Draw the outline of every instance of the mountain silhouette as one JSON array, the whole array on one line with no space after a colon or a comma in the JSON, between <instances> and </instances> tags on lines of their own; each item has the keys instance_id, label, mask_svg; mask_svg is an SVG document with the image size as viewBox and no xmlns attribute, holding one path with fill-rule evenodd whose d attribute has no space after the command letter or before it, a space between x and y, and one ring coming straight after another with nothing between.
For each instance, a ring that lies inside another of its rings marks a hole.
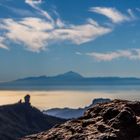
<instances>
[{"instance_id":1,"label":"mountain silhouette","mask_svg":"<svg viewBox=\"0 0 140 140\"><path fill-rule=\"evenodd\" d=\"M90 108L99 103L101 103L110 102L111 100L107 98L98 98L94 99L90 105L83 108L79 108L75 109L71 108L53 108L48 110L44 110L43 113L48 115L58 117L58 118L69 119L77 118L82 116L86 110Z\"/></svg>"},{"instance_id":2,"label":"mountain silhouette","mask_svg":"<svg viewBox=\"0 0 140 140\"><path fill-rule=\"evenodd\" d=\"M66 73L55 76L55 78L59 78L68 79L78 79L79 77L79 79L84 77L79 74L75 72L71 71L68 72L66 72Z\"/></svg>"},{"instance_id":3,"label":"mountain silhouette","mask_svg":"<svg viewBox=\"0 0 140 140\"><path fill-rule=\"evenodd\" d=\"M140 78L128 77L120 78L122 77L84 77L76 72L70 71L63 74L61 74L54 76L44 76L32 77L28 77L20 79L15 80L13 81L2 83L0 83L0 89L32 89L37 88L41 89L46 86L70 86L93 85L91 86L96 85L140 85Z\"/></svg>"},{"instance_id":4,"label":"mountain silhouette","mask_svg":"<svg viewBox=\"0 0 140 140\"><path fill-rule=\"evenodd\" d=\"M28 94L25 98L26 102L23 102L22 104L21 100L17 103L9 105L0 106L0 140L15 140L21 137L31 134L37 133L42 131L47 130L54 126L54 125L63 123L66 120L62 119L43 114L41 111L34 107L29 104L31 103L28 103Z\"/></svg>"}]
</instances>

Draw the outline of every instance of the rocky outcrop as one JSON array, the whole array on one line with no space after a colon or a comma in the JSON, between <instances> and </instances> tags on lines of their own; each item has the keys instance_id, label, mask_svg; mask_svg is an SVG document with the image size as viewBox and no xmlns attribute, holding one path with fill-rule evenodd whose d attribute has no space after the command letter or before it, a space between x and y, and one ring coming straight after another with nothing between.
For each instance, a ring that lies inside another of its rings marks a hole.
<instances>
[{"instance_id":1,"label":"rocky outcrop","mask_svg":"<svg viewBox=\"0 0 140 140\"><path fill-rule=\"evenodd\" d=\"M108 103L98 104L93 107L87 110L84 114L84 116L74 120L68 121L64 124L58 125L48 131L37 134L23 138L22 140L140 140L140 102L135 102L120 100L115 100L113 101Z\"/></svg>"},{"instance_id":2,"label":"rocky outcrop","mask_svg":"<svg viewBox=\"0 0 140 140\"><path fill-rule=\"evenodd\" d=\"M0 106L0 140L15 140L22 137L43 131L45 131L53 127L54 125L59 124L65 121L65 120L54 117L49 116L44 114L36 108L30 105L29 98L29 96L27 96L27 100L24 101L27 101L22 103L21 99L18 103L17 103L9 105Z\"/></svg>"}]
</instances>

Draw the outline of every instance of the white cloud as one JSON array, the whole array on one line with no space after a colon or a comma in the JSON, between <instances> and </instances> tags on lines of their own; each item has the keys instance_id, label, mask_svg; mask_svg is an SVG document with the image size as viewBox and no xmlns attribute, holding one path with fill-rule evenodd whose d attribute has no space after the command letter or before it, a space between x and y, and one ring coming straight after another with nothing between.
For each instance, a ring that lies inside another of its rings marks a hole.
<instances>
[{"instance_id":1,"label":"white cloud","mask_svg":"<svg viewBox=\"0 0 140 140\"><path fill-rule=\"evenodd\" d=\"M74 54L78 55L82 55L82 53L81 52L77 52Z\"/></svg>"},{"instance_id":2,"label":"white cloud","mask_svg":"<svg viewBox=\"0 0 140 140\"><path fill-rule=\"evenodd\" d=\"M112 29L100 26L101 25L96 25L92 23L86 22L88 23L86 23L82 25L69 25L68 27L68 25L64 28L54 30L52 33L52 38L54 38L58 40L68 40L74 42L72 43L78 44L78 45L83 43L88 42L97 38L98 37L108 33L112 31Z\"/></svg>"},{"instance_id":3,"label":"white cloud","mask_svg":"<svg viewBox=\"0 0 140 140\"><path fill-rule=\"evenodd\" d=\"M88 22L82 25L60 25L60 22L59 25L59 29L57 24L54 26L52 23L42 19L38 18L23 18L23 19L16 21L18 20L8 19L3 19L0 23L0 28L3 30L5 30L5 34L4 35L6 39L26 47L26 49L31 50L29 51L39 52L40 50L44 50L49 44L50 43L61 41L70 41L76 44L81 44L95 39L98 37L108 33L112 31L111 30L110 28L103 27L97 24L94 23L96 22Z\"/></svg>"},{"instance_id":4,"label":"white cloud","mask_svg":"<svg viewBox=\"0 0 140 140\"><path fill-rule=\"evenodd\" d=\"M131 20L132 17L130 16L132 16L132 11L129 10L129 14L131 14L131 15L128 16L121 13L121 12L114 8L102 7L92 7L91 6L90 11L93 12L104 15L105 16L110 19L113 23L121 23L122 22Z\"/></svg>"},{"instance_id":5,"label":"white cloud","mask_svg":"<svg viewBox=\"0 0 140 140\"><path fill-rule=\"evenodd\" d=\"M0 48L5 49L9 49L8 46L4 44L5 38L1 36L0 37Z\"/></svg>"},{"instance_id":6,"label":"white cloud","mask_svg":"<svg viewBox=\"0 0 140 140\"><path fill-rule=\"evenodd\" d=\"M58 16L57 18L53 18L48 12L40 8L40 4L42 4L42 0L25 0L26 3L32 7L38 12L44 16L45 18L32 17L28 17L19 19L0 19L0 30L3 31L3 35L4 39L1 39L0 44L1 42L1 48L8 48L6 47L8 46L4 45L7 40L20 45L24 47L28 50L36 52L47 49L51 42L52 43L60 42L65 41L69 41L77 45L92 41L99 37L109 33L113 30L111 29L113 28L100 25L94 20L90 18L86 20L86 23L78 25L71 24L69 23L65 24L65 22L61 20L62 19ZM105 15L115 22L122 22L123 19L127 20L127 17L118 12L117 10L111 8L109 9L104 9L106 14ZM97 10L98 12L101 10L101 14L103 12L100 8L100 10L98 9L101 7L96 7L96 12ZM130 10L128 12L132 14ZM95 9L92 8L91 10L95 10Z\"/></svg>"},{"instance_id":7,"label":"white cloud","mask_svg":"<svg viewBox=\"0 0 140 140\"><path fill-rule=\"evenodd\" d=\"M121 58L126 58L130 60L140 60L140 49L131 49L129 50L118 50L113 52L101 53L95 52L89 53L87 53L85 54L93 58L98 61L110 61Z\"/></svg>"},{"instance_id":8,"label":"white cloud","mask_svg":"<svg viewBox=\"0 0 140 140\"><path fill-rule=\"evenodd\" d=\"M42 0L25 0L25 4L26 2L28 4L40 13L44 16L50 21L53 23L54 23L54 21L50 14L46 11L43 10L37 5L42 3Z\"/></svg>"},{"instance_id":9,"label":"white cloud","mask_svg":"<svg viewBox=\"0 0 140 140\"><path fill-rule=\"evenodd\" d=\"M127 10L131 18L132 19L136 19L136 17L132 10L133 9L129 9Z\"/></svg>"},{"instance_id":10,"label":"white cloud","mask_svg":"<svg viewBox=\"0 0 140 140\"><path fill-rule=\"evenodd\" d=\"M38 52L40 50L45 49L44 46L45 41L48 37L49 35L44 32L45 28L47 30L51 28L51 24L50 26L48 22L44 22L43 19L41 23L41 19L31 18L25 18L20 21L16 21L12 19L4 19L1 26L5 31L6 29L5 36L4 34L5 38L6 38L14 42L23 46L24 45L25 45L27 49L33 51ZM33 24L30 23L33 21Z\"/></svg>"},{"instance_id":11,"label":"white cloud","mask_svg":"<svg viewBox=\"0 0 140 140\"><path fill-rule=\"evenodd\" d=\"M26 3L33 4L38 4L42 3L42 0L25 0Z\"/></svg>"},{"instance_id":12,"label":"white cloud","mask_svg":"<svg viewBox=\"0 0 140 140\"><path fill-rule=\"evenodd\" d=\"M30 18L24 18L24 19L19 21L20 24L23 25L24 25L32 29L36 30L45 31L54 29L54 26L49 22L48 22L45 20L38 18L28 17Z\"/></svg>"},{"instance_id":13,"label":"white cloud","mask_svg":"<svg viewBox=\"0 0 140 140\"><path fill-rule=\"evenodd\" d=\"M65 27L65 25L59 17L56 21L56 26L61 28L64 27Z\"/></svg>"}]
</instances>

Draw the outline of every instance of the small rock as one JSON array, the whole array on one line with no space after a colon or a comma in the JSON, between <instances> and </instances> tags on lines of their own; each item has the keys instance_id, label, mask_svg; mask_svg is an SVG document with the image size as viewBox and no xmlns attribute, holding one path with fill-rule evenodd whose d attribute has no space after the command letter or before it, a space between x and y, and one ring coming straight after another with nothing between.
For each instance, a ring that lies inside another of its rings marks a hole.
<instances>
[{"instance_id":1,"label":"small rock","mask_svg":"<svg viewBox=\"0 0 140 140\"><path fill-rule=\"evenodd\" d=\"M91 124L94 124L95 122L95 120L91 119L87 119L89 120L84 120L82 123L82 127L85 127Z\"/></svg>"}]
</instances>

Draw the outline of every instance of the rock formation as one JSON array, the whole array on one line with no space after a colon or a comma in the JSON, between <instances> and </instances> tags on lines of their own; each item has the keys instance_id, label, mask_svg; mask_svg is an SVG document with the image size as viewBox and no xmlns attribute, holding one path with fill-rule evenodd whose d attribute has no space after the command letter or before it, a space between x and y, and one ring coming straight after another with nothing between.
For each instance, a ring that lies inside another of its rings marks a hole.
<instances>
[{"instance_id":1,"label":"rock formation","mask_svg":"<svg viewBox=\"0 0 140 140\"><path fill-rule=\"evenodd\" d=\"M34 107L30 105L29 95L24 97L26 98L25 102L22 102L21 100L17 103L9 105L0 106L0 140L16 140L19 138L36 133L47 130L53 127L54 125L59 124L64 122L65 120L54 117L48 116L49 115L44 115L41 111Z\"/></svg>"},{"instance_id":2,"label":"rock formation","mask_svg":"<svg viewBox=\"0 0 140 140\"><path fill-rule=\"evenodd\" d=\"M24 98L25 102L26 105L30 105L30 95L27 94Z\"/></svg>"},{"instance_id":3,"label":"rock formation","mask_svg":"<svg viewBox=\"0 0 140 140\"><path fill-rule=\"evenodd\" d=\"M68 121L64 124L58 125L48 131L37 134L23 138L22 140L140 140L140 102L136 102L121 100L112 100L114 101L108 103L98 104L93 107L92 107L85 112L83 117L76 119Z\"/></svg>"}]
</instances>

